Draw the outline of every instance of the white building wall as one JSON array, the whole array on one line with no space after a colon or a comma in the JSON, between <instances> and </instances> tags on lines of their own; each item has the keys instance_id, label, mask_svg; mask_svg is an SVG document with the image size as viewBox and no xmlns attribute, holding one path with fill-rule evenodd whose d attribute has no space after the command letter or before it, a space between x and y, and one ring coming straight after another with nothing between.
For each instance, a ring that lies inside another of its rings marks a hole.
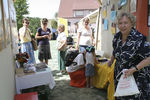
<instances>
[{"instance_id":1,"label":"white building wall","mask_svg":"<svg viewBox=\"0 0 150 100\"><path fill-rule=\"evenodd\" d=\"M98 38L97 42L98 42L97 46L97 50L104 51L104 56L109 58L112 54L113 49L112 46L112 41L114 36L111 31L111 26L112 22L110 18L111 18L111 8L113 3L115 6L115 10L117 13L117 14L122 11L129 11L129 5L128 7L129 3L129 0L127 0L127 4L126 5L121 8L123 9L118 10L118 2L119 4L120 0L102 0L102 7L99 18L100 23L98 24L100 24L99 27ZM104 30L104 24L102 24L102 19L107 19L108 21L108 30ZM106 7L106 17L104 18L103 14L104 6ZM110 4L107 5L107 1L110 1ZM118 31L117 27L116 25L116 28Z\"/></svg>"},{"instance_id":2,"label":"white building wall","mask_svg":"<svg viewBox=\"0 0 150 100\"><path fill-rule=\"evenodd\" d=\"M15 10L13 4L13 0L8 0L8 6L9 6L8 8L9 12L8 12L10 16L9 15L10 21L9 20L10 24L10 28L6 28L9 29L10 29L10 43L6 45L6 47L1 50L0 53L0 100L14 100L14 95L16 94L15 83L15 57L14 57L17 52L18 54L18 45L17 47L18 39L18 35L16 23L16 17ZM2 29L4 29L4 25L2 25L1 24L0 29L2 33L3 35L5 31ZM0 2L0 5L2 5L2 2ZM3 12L2 14L4 14Z\"/></svg>"},{"instance_id":3,"label":"white building wall","mask_svg":"<svg viewBox=\"0 0 150 100\"><path fill-rule=\"evenodd\" d=\"M11 46L9 45L8 44L7 48L6 48L1 51L0 52L0 100L12 100L14 99L15 91L15 81L14 77L15 73L14 68L14 64L13 60L14 60L11 49Z\"/></svg>"}]
</instances>

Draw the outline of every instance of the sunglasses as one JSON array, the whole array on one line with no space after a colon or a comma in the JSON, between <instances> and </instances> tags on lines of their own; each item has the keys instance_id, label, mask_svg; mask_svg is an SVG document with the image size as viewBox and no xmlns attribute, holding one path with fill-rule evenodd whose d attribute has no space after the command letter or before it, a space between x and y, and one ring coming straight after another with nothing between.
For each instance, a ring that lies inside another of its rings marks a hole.
<instances>
[{"instance_id":1,"label":"sunglasses","mask_svg":"<svg viewBox=\"0 0 150 100\"><path fill-rule=\"evenodd\" d=\"M47 23L43 23L43 25L47 25Z\"/></svg>"},{"instance_id":2,"label":"sunglasses","mask_svg":"<svg viewBox=\"0 0 150 100\"><path fill-rule=\"evenodd\" d=\"M24 22L27 24L29 24L29 22Z\"/></svg>"}]
</instances>

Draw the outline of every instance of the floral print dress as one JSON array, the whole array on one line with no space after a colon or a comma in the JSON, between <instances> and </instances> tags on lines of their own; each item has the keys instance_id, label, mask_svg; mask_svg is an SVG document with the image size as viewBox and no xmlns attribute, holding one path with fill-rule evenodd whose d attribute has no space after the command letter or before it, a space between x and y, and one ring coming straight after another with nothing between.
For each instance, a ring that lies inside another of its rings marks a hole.
<instances>
[{"instance_id":1,"label":"floral print dress","mask_svg":"<svg viewBox=\"0 0 150 100\"><path fill-rule=\"evenodd\" d=\"M150 46L149 42L146 41L146 37L137 31L136 29L132 28L131 31L126 40L126 42L122 43L122 36L121 32L116 33L113 40L113 56L115 57L116 61L115 67L114 78L115 88L116 88L118 81L117 82L116 77L122 70L123 69L128 69L134 67L144 59L150 56ZM147 66L142 69L133 73L135 79L139 90L140 92L140 94L134 95L132 96L118 97L114 99L119 100L150 100L150 66Z\"/></svg>"}]
</instances>

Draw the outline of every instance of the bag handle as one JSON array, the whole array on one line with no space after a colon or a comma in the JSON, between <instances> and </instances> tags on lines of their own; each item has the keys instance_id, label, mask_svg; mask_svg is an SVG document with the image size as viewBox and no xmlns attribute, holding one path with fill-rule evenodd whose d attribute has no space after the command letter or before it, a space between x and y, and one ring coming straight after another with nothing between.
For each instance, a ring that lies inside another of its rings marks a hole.
<instances>
[{"instance_id":1,"label":"bag handle","mask_svg":"<svg viewBox=\"0 0 150 100\"><path fill-rule=\"evenodd\" d=\"M122 74L124 74L125 71L129 69L122 69L122 70L116 77L116 79L118 82Z\"/></svg>"},{"instance_id":2,"label":"bag handle","mask_svg":"<svg viewBox=\"0 0 150 100\"><path fill-rule=\"evenodd\" d=\"M122 71L116 76L116 80L119 81L120 78L123 73Z\"/></svg>"}]
</instances>

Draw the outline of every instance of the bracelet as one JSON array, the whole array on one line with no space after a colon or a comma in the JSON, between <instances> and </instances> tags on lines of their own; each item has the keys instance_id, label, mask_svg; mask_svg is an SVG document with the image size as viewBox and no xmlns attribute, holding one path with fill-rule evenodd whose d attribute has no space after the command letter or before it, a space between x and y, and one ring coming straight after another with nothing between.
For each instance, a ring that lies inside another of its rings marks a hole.
<instances>
[{"instance_id":1,"label":"bracelet","mask_svg":"<svg viewBox=\"0 0 150 100\"><path fill-rule=\"evenodd\" d=\"M139 70L136 65L135 68L137 71Z\"/></svg>"}]
</instances>

